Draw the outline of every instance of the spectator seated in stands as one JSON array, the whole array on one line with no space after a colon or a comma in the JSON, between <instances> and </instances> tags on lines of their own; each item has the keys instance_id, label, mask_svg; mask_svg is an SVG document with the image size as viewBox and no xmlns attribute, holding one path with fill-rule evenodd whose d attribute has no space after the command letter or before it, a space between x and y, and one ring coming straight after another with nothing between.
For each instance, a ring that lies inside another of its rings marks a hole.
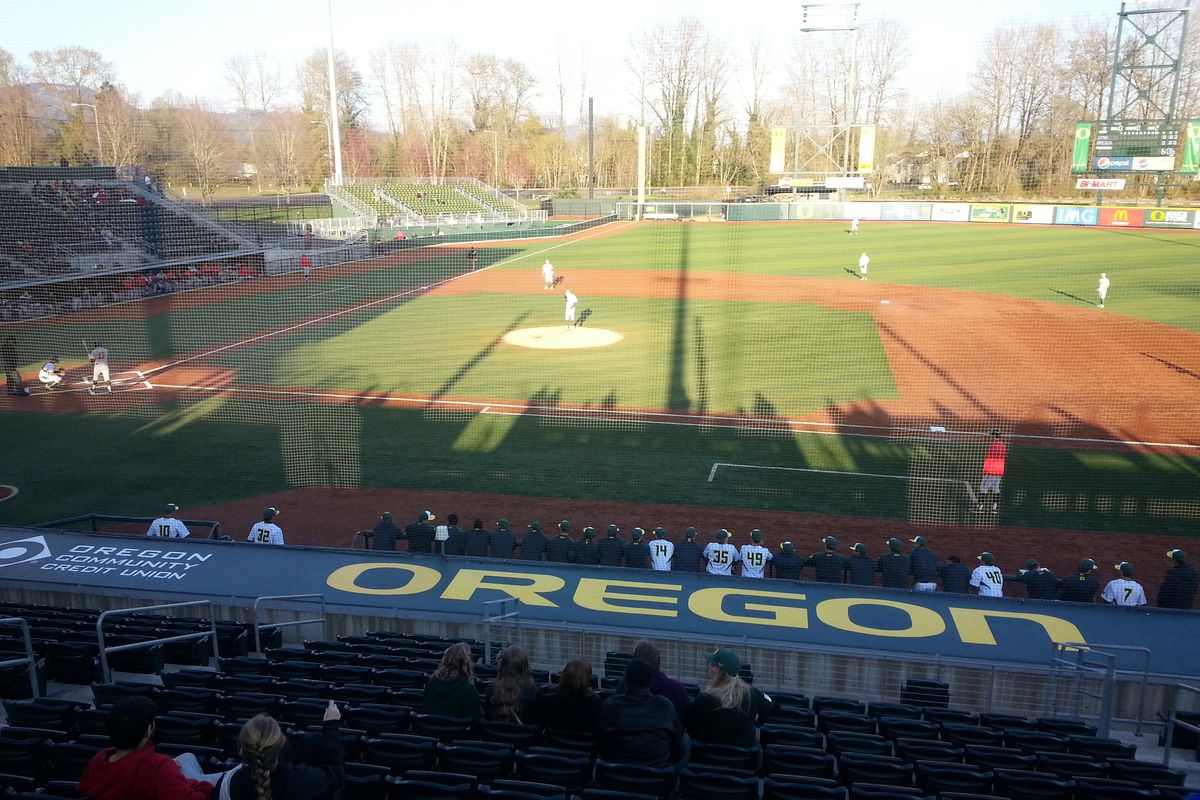
<instances>
[{"instance_id":1,"label":"spectator seated in stands","mask_svg":"<svg viewBox=\"0 0 1200 800\"><path fill-rule=\"evenodd\" d=\"M490 688L488 698L488 716L489 720L515 722L525 724L537 724L536 714L540 701L541 691L537 684L533 682L531 665L526 651L518 645L509 645L502 654L495 679Z\"/></svg>"},{"instance_id":2,"label":"spectator seated in stands","mask_svg":"<svg viewBox=\"0 0 1200 800\"><path fill-rule=\"evenodd\" d=\"M682 726L674 707L668 699L651 695L650 690L653 668L645 661L636 658L629 661L624 674L626 693L610 697L602 705L595 732L598 757L612 763L633 763L659 768L675 765L681 766L686 753Z\"/></svg>"},{"instance_id":3,"label":"spectator seated in stands","mask_svg":"<svg viewBox=\"0 0 1200 800\"><path fill-rule=\"evenodd\" d=\"M238 737L238 753L242 765L226 775L222 780L228 782L228 797L232 800L332 800L340 797L344 778L343 746L339 734L341 715L334 701L329 700L320 733L309 733L296 743L293 759L287 757L289 743L275 719L261 713L244 723ZM213 792L217 792L225 787L219 786Z\"/></svg>"},{"instance_id":4,"label":"spectator seated in stands","mask_svg":"<svg viewBox=\"0 0 1200 800\"><path fill-rule=\"evenodd\" d=\"M559 730L589 732L595 730L602 702L592 688L593 672L589 661L577 658L572 660L565 665L553 693L543 694L538 717L545 727Z\"/></svg>"},{"instance_id":5,"label":"spectator seated in stands","mask_svg":"<svg viewBox=\"0 0 1200 800\"><path fill-rule=\"evenodd\" d=\"M78 791L92 800L126 800L130 798L146 798L154 800L208 800L212 787L210 783L185 777L176 762L168 756L156 753L151 741L157 707L149 697L137 695L122 698L113 703L107 718L108 732L112 746L97 753L88 764L78 784Z\"/></svg>"},{"instance_id":6,"label":"spectator seated in stands","mask_svg":"<svg viewBox=\"0 0 1200 800\"><path fill-rule=\"evenodd\" d=\"M440 667L433 672L424 690L423 712L453 717L468 717L477 720L483 716L478 692L476 688L470 647L465 643L459 641L444 652Z\"/></svg>"},{"instance_id":7,"label":"spectator seated in stands","mask_svg":"<svg viewBox=\"0 0 1200 800\"><path fill-rule=\"evenodd\" d=\"M696 740L711 744L724 744L752 748L757 742L757 725L771 713L774 705L770 698L758 689L748 685L738 675L742 662L730 649L720 648L708 656L709 683L697 697L688 713L687 732Z\"/></svg>"},{"instance_id":8,"label":"spectator seated in stands","mask_svg":"<svg viewBox=\"0 0 1200 800\"><path fill-rule=\"evenodd\" d=\"M661 657L659 649L649 641L641 641L633 652L633 657L644 661L651 665L653 674L650 690L652 695L665 697L671 701L675 708L681 721L686 720L691 699L682 683L667 676L661 670ZM623 679L618 684L616 691L619 695L625 691L625 683Z\"/></svg>"}]
</instances>

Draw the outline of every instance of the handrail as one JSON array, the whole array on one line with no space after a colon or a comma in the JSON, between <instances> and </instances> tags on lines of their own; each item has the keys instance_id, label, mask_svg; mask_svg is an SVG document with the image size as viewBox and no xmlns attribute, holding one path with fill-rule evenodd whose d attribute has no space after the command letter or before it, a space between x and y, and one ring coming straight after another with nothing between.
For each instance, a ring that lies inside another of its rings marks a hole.
<instances>
[{"instance_id":1,"label":"handrail","mask_svg":"<svg viewBox=\"0 0 1200 800\"><path fill-rule=\"evenodd\" d=\"M165 609L204 606L212 608L214 602L210 600L193 601L146 606L127 609L114 609L101 612L97 619L96 625L101 665L101 676L105 683L111 682L111 671L108 665L108 652L114 653L147 648L157 645L180 641L188 641L210 636L212 644L212 655L215 664L219 658L219 648L215 617L210 614L209 625L211 630L207 633L201 632L152 639L148 641L105 647L103 625L104 621L110 616L135 614L139 612L153 611Z\"/></svg>"},{"instance_id":2,"label":"handrail","mask_svg":"<svg viewBox=\"0 0 1200 800\"><path fill-rule=\"evenodd\" d=\"M24 618L18 617L0 618L0 625L11 624L17 624L21 627L26 653L26 657L0 661L0 668L28 663L28 672L31 685L32 697L36 698L40 697L40 687L37 674L36 658L32 645L32 640L28 623Z\"/></svg>"},{"instance_id":3,"label":"handrail","mask_svg":"<svg viewBox=\"0 0 1200 800\"><path fill-rule=\"evenodd\" d=\"M1079 666L1094 666L1079 661L1084 652L1095 652L1110 659L1107 668L1115 678L1120 652L1134 653L1141 656L1142 665L1139 671L1141 676L1138 689L1137 716L1135 720L1135 735L1141 736L1144 721L1142 715L1149 678L1149 669L1152 653L1148 647L1139 646L1117 645L1102 643L1065 642L1055 645L1055 650L1070 650L1082 654L1076 659ZM1111 720L1111 707L1102 712ZM1107 720L1102 726L1107 730ZM1052 658L1052 664L1057 660ZM1125 668L1124 672L1131 671Z\"/></svg>"},{"instance_id":4,"label":"handrail","mask_svg":"<svg viewBox=\"0 0 1200 800\"><path fill-rule=\"evenodd\" d=\"M1174 730L1177 725L1194 733L1200 734L1200 725L1179 721L1176 716L1178 705L1178 695L1180 691L1188 692L1200 697L1200 688L1189 686L1185 684L1175 684L1172 688L1171 694L1170 711L1166 720L1163 744L1163 766L1169 766L1170 759L1173 746Z\"/></svg>"},{"instance_id":5,"label":"handrail","mask_svg":"<svg viewBox=\"0 0 1200 800\"><path fill-rule=\"evenodd\" d=\"M325 596L320 593L307 594L262 596L255 599L252 615L254 632L255 652L262 654L260 630L269 630L306 624L321 623L323 633L327 625L325 602ZM260 605L265 601L320 598L321 616L317 618L304 619L288 622L264 624L259 624L259 613Z\"/></svg>"},{"instance_id":6,"label":"handrail","mask_svg":"<svg viewBox=\"0 0 1200 800\"><path fill-rule=\"evenodd\" d=\"M515 597L506 597L483 602L483 621L485 628L485 642L484 663L490 665L492 661L492 624L513 619L519 635L520 621L520 599ZM490 613L491 607L498 607L498 613ZM504 611L510 603L512 607L512 611Z\"/></svg>"},{"instance_id":7,"label":"handrail","mask_svg":"<svg viewBox=\"0 0 1200 800\"><path fill-rule=\"evenodd\" d=\"M98 522L126 522L149 523L157 518L151 517L140 517L121 515L85 514L36 524L34 527L54 528L63 527L81 522L89 522L93 533L100 532L96 524ZM210 532L207 538L212 541L220 538L220 522L208 520L179 520L186 525L208 527ZM162 537L143 537L150 539L156 539Z\"/></svg>"}]
</instances>

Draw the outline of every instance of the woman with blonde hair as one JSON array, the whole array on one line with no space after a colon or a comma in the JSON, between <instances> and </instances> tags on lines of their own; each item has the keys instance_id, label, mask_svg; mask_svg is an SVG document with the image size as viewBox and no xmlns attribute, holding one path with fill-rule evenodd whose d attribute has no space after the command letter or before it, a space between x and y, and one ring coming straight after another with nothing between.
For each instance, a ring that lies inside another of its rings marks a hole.
<instances>
[{"instance_id":1,"label":"woman with blonde hair","mask_svg":"<svg viewBox=\"0 0 1200 800\"><path fill-rule=\"evenodd\" d=\"M775 707L769 696L749 685L739 677L741 659L729 649L721 648L707 656L709 683L697 697L688 712L687 731L693 739L710 744L725 744L751 748L757 744L757 726Z\"/></svg>"},{"instance_id":2,"label":"woman with blonde hair","mask_svg":"<svg viewBox=\"0 0 1200 800\"><path fill-rule=\"evenodd\" d=\"M502 654L497 673L489 692L489 720L508 721L526 724L536 724L536 711L540 702L541 690L532 680L532 669L526 651L518 645L510 645Z\"/></svg>"},{"instance_id":3,"label":"woman with blonde hair","mask_svg":"<svg viewBox=\"0 0 1200 800\"><path fill-rule=\"evenodd\" d=\"M431 676L425 688L423 698L423 712L454 717L468 717L479 720L482 716L481 704L475 681L471 650L466 643L460 642L451 646L444 652L440 666Z\"/></svg>"},{"instance_id":4,"label":"woman with blonde hair","mask_svg":"<svg viewBox=\"0 0 1200 800\"><path fill-rule=\"evenodd\" d=\"M341 797L344 773L343 750L339 734L341 715L335 703L330 700L325 713L321 733L306 735L296 748L306 756L301 760L292 760L287 738L276 720L267 714L260 714L247 721L242 727L238 739L238 752L241 765L225 775L213 792L213 800L331 800Z\"/></svg>"}]
</instances>

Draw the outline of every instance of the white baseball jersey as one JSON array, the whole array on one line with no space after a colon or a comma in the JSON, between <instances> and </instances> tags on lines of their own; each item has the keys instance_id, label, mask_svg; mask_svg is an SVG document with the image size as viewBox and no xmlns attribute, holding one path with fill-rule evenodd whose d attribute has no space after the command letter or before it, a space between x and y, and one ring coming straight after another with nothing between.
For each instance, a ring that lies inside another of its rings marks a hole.
<instances>
[{"instance_id":1,"label":"white baseball jersey","mask_svg":"<svg viewBox=\"0 0 1200 800\"><path fill-rule=\"evenodd\" d=\"M90 352L89 357L91 359L97 364L107 364L109 353L108 349L102 345L98 345Z\"/></svg>"},{"instance_id":2,"label":"white baseball jersey","mask_svg":"<svg viewBox=\"0 0 1200 800\"><path fill-rule=\"evenodd\" d=\"M859 219L855 218L851 220L851 232L857 232L859 225Z\"/></svg>"},{"instance_id":3,"label":"white baseball jersey","mask_svg":"<svg viewBox=\"0 0 1200 800\"><path fill-rule=\"evenodd\" d=\"M552 284L554 277L554 267L548 259L542 267L542 273L543 279L546 284Z\"/></svg>"},{"instance_id":4,"label":"white baseball jersey","mask_svg":"<svg viewBox=\"0 0 1200 800\"><path fill-rule=\"evenodd\" d=\"M737 547L727 543L710 542L704 547L703 556L707 562L707 573L718 575L731 575L732 566L740 559Z\"/></svg>"},{"instance_id":5,"label":"white baseball jersey","mask_svg":"<svg viewBox=\"0 0 1200 800\"><path fill-rule=\"evenodd\" d=\"M1097 290L1098 295L1102 301L1105 299L1111 281L1105 275L1099 279Z\"/></svg>"},{"instance_id":6,"label":"white baseball jersey","mask_svg":"<svg viewBox=\"0 0 1200 800\"><path fill-rule=\"evenodd\" d=\"M739 556L742 564L741 573L743 577L758 578L763 578L766 565L773 557L769 549L760 545L751 543L741 546Z\"/></svg>"},{"instance_id":7,"label":"white baseball jersey","mask_svg":"<svg viewBox=\"0 0 1200 800\"><path fill-rule=\"evenodd\" d=\"M146 535L150 537L179 538L185 538L189 536L189 532L185 525L179 520L173 517L167 517L163 516L156 519L151 523Z\"/></svg>"},{"instance_id":8,"label":"white baseball jersey","mask_svg":"<svg viewBox=\"0 0 1200 800\"><path fill-rule=\"evenodd\" d=\"M575 318L575 309L578 299L576 295L569 290L566 290L565 295L565 316L566 320L573 321Z\"/></svg>"},{"instance_id":9,"label":"white baseball jersey","mask_svg":"<svg viewBox=\"0 0 1200 800\"><path fill-rule=\"evenodd\" d=\"M979 596L1003 597L1003 575L1001 569L994 565L981 565L972 572L970 580L970 586L977 587Z\"/></svg>"},{"instance_id":10,"label":"white baseball jersey","mask_svg":"<svg viewBox=\"0 0 1200 800\"><path fill-rule=\"evenodd\" d=\"M653 569L661 571L667 571L671 570L671 560L673 556L675 548L674 543L667 539L655 539L649 542L651 557L651 564Z\"/></svg>"},{"instance_id":11,"label":"white baseball jersey","mask_svg":"<svg viewBox=\"0 0 1200 800\"><path fill-rule=\"evenodd\" d=\"M108 360L109 352L107 348L101 345L98 345L90 352L89 357L93 363L93 382L109 382L109 373Z\"/></svg>"},{"instance_id":12,"label":"white baseball jersey","mask_svg":"<svg viewBox=\"0 0 1200 800\"><path fill-rule=\"evenodd\" d=\"M52 384L60 382L63 377L54 373L59 369L55 361L47 361L42 367L39 372L39 382Z\"/></svg>"},{"instance_id":13,"label":"white baseball jersey","mask_svg":"<svg viewBox=\"0 0 1200 800\"><path fill-rule=\"evenodd\" d=\"M860 272L867 272L870 259L864 251L860 257L858 263Z\"/></svg>"},{"instance_id":14,"label":"white baseball jersey","mask_svg":"<svg viewBox=\"0 0 1200 800\"><path fill-rule=\"evenodd\" d=\"M1120 606L1145 606L1147 602L1143 587L1136 581L1119 577L1109 582L1103 591L1102 598L1105 602Z\"/></svg>"},{"instance_id":15,"label":"white baseball jersey","mask_svg":"<svg viewBox=\"0 0 1200 800\"><path fill-rule=\"evenodd\" d=\"M252 527L247 537L248 542L278 545L284 545L283 532L279 526L268 522L259 522Z\"/></svg>"}]
</instances>

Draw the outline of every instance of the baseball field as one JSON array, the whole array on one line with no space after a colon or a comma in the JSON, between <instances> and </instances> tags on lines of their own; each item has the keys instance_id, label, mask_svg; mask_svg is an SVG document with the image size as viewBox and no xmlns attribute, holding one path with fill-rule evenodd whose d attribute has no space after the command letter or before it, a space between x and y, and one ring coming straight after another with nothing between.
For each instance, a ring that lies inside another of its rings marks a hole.
<instances>
[{"instance_id":1,"label":"baseball field","mask_svg":"<svg viewBox=\"0 0 1200 800\"><path fill-rule=\"evenodd\" d=\"M844 223L615 223L555 239L478 243L478 268L467 265L467 244L414 249L314 271L213 286L11 327L29 380L46 357L60 355L69 373L62 389L0 401L5 461L0 482L19 491L0 506L0 524L27 524L88 512L154 515L166 500L180 504L184 517L217 519L236 537L266 504L279 503L289 542L343 545L387 506L403 517L439 500L465 517L505 513L512 518L609 512L625 524L727 526L766 519L774 542L804 528L863 530L953 529L956 536L1085 535L1188 538L1200 519L1200 428L1194 413L1200 381L1199 235L1186 232L917 223L867 223L852 237ZM981 457L993 427L1008 437L1010 457L998 513L974 512ZM112 395L88 396L85 343L105 342L118 383ZM576 328L564 323L565 289L579 296ZM1097 308L1096 285L1102 271L1112 280L1105 309ZM552 260L559 284L544 289L540 266ZM870 254L869 280L858 279L861 252Z\"/></svg>"}]
</instances>

